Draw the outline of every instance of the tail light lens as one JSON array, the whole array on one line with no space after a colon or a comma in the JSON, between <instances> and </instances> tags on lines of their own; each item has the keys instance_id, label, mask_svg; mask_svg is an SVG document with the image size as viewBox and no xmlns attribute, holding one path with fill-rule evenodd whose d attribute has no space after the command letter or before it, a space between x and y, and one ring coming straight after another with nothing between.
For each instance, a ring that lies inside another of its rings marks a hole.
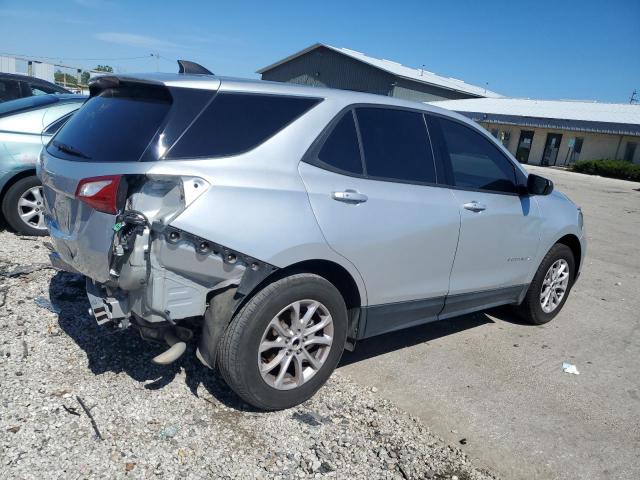
<instances>
[{"instance_id":1,"label":"tail light lens","mask_svg":"<svg viewBox=\"0 0 640 480\"><path fill-rule=\"evenodd\" d=\"M114 175L112 176L103 176L86 178L81 180L78 185L75 195L77 199L82 201L98 211L115 215L118 211L117 205L118 191L121 179L121 175Z\"/></svg>"}]
</instances>

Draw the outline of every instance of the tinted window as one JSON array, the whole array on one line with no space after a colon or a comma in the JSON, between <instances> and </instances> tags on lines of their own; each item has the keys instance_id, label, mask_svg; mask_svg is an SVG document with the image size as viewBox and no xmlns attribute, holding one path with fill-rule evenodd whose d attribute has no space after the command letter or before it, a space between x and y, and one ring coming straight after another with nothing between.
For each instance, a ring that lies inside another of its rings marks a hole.
<instances>
[{"instance_id":1,"label":"tinted window","mask_svg":"<svg viewBox=\"0 0 640 480\"><path fill-rule=\"evenodd\" d=\"M138 161L154 135L161 125L171 106L171 98L165 88L141 87L129 87L127 88L107 89L98 95L89 99L64 125L47 147L47 151L53 155L71 160L84 161L98 161L113 162Z\"/></svg>"},{"instance_id":2,"label":"tinted window","mask_svg":"<svg viewBox=\"0 0 640 480\"><path fill-rule=\"evenodd\" d=\"M32 95L36 96L39 95L45 95L50 93L54 93L56 92L52 89L48 88L44 88L40 86L29 85L30 90Z\"/></svg>"},{"instance_id":3,"label":"tinted window","mask_svg":"<svg viewBox=\"0 0 640 480\"><path fill-rule=\"evenodd\" d=\"M13 100L18 99L22 97L20 89L20 85L17 81L9 80L0 80L0 101L4 102Z\"/></svg>"},{"instance_id":4,"label":"tinted window","mask_svg":"<svg viewBox=\"0 0 640 480\"><path fill-rule=\"evenodd\" d=\"M356 129L352 112L348 111L341 118L325 141L318 155L318 159L322 162L343 171L359 174L363 174L362 164Z\"/></svg>"},{"instance_id":5,"label":"tinted window","mask_svg":"<svg viewBox=\"0 0 640 480\"><path fill-rule=\"evenodd\" d=\"M168 154L172 158L229 156L241 153L256 147L300 116L321 100L315 99L269 95L219 93Z\"/></svg>"},{"instance_id":6,"label":"tinted window","mask_svg":"<svg viewBox=\"0 0 640 480\"><path fill-rule=\"evenodd\" d=\"M462 187L504 192L515 192L515 170L511 163L497 147L479 133L459 123L441 118L438 118L447 148L452 170L454 185Z\"/></svg>"},{"instance_id":7,"label":"tinted window","mask_svg":"<svg viewBox=\"0 0 640 480\"><path fill-rule=\"evenodd\" d=\"M73 114L73 112L68 114L67 114L52 123L47 127L43 133L47 135L54 135L69 119Z\"/></svg>"},{"instance_id":8,"label":"tinted window","mask_svg":"<svg viewBox=\"0 0 640 480\"><path fill-rule=\"evenodd\" d=\"M367 176L415 182L436 182L435 169L427 132L423 116L419 113L401 110L378 108L358 108L356 111L363 147Z\"/></svg>"}]
</instances>

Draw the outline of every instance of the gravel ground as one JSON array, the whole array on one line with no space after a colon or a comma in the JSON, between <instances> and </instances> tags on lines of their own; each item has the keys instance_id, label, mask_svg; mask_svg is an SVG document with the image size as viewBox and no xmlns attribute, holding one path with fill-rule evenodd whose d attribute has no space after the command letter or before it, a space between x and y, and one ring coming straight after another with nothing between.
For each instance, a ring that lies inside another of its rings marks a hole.
<instances>
[{"instance_id":1,"label":"gravel ground","mask_svg":"<svg viewBox=\"0 0 640 480\"><path fill-rule=\"evenodd\" d=\"M0 478L120 478L124 477L211 478L379 478L490 479L496 477L474 467L459 446L447 445L424 425L382 398L379 391L358 385L338 372L314 398L295 409L272 413L257 412L239 401L218 376L201 366L191 350L173 366L159 367L149 362L162 348L142 341L129 332L100 327L88 315L83 278L49 269L44 241L0 232Z\"/></svg>"}]
</instances>

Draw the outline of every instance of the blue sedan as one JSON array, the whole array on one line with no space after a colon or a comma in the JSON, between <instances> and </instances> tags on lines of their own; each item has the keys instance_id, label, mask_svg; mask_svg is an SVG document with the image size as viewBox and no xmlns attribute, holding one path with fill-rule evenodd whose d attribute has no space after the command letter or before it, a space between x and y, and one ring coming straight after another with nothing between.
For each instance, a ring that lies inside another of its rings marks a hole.
<instances>
[{"instance_id":1,"label":"blue sedan","mask_svg":"<svg viewBox=\"0 0 640 480\"><path fill-rule=\"evenodd\" d=\"M0 103L0 199L2 206L2 213L7 224L18 233L30 235L47 235L42 212L42 188L39 180L36 176L36 163L42 148L58 130L82 104L88 97L69 94L50 94L29 97Z\"/></svg>"}]
</instances>

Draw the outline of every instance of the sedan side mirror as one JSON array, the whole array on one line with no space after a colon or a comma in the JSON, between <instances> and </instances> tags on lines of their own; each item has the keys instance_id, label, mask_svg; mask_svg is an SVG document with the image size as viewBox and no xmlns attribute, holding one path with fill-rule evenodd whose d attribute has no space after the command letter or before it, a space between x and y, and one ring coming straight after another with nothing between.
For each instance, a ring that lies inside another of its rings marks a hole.
<instances>
[{"instance_id":1,"label":"sedan side mirror","mask_svg":"<svg viewBox=\"0 0 640 480\"><path fill-rule=\"evenodd\" d=\"M552 181L541 176L529 173L527 181L527 190L528 194L533 195L549 195L553 191L554 185Z\"/></svg>"}]
</instances>

